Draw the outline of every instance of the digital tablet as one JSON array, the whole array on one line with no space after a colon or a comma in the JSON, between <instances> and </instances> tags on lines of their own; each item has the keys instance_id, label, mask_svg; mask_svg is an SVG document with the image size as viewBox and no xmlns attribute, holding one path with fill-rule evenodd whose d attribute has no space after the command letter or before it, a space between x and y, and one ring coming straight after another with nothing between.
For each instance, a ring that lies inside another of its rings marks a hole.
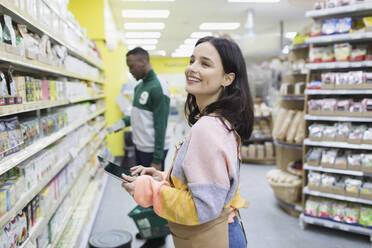
<instances>
[{"instance_id":1,"label":"digital tablet","mask_svg":"<svg viewBox=\"0 0 372 248\"><path fill-rule=\"evenodd\" d=\"M98 160L103 167L105 172L111 176L121 181L126 182L128 182L124 179L123 179L121 175L124 174L132 177L131 172L132 171L127 170L112 162L107 160L100 156L97 156Z\"/></svg>"}]
</instances>

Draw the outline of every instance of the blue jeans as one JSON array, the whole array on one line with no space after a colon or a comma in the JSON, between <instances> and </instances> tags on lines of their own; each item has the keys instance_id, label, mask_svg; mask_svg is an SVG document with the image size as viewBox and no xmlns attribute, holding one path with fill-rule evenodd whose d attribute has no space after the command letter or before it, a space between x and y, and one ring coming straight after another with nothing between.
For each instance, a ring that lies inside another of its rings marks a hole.
<instances>
[{"instance_id":1,"label":"blue jeans","mask_svg":"<svg viewBox=\"0 0 372 248\"><path fill-rule=\"evenodd\" d=\"M246 248L247 246L244 234L242 228L238 219L236 215L234 218L234 222L233 223L229 223L228 230L229 228L229 248Z\"/></svg>"}]
</instances>

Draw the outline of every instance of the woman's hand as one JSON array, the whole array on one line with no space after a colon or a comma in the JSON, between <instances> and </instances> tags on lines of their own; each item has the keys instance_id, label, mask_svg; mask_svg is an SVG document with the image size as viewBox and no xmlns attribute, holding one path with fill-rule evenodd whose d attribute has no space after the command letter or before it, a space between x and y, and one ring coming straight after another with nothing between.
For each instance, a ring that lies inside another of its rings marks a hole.
<instances>
[{"instance_id":1,"label":"woman's hand","mask_svg":"<svg viewBox=\"0 0 372 248\"><path fill-rule=\"evenodd\" d=\"M134 177L128 176L124 174L121 175L122 177L126 182L124 182L123 181L122 186L132 197L134 194L135 182L136 178Z\"/></svg>"},{"instance_id":2,"label":"woman's hand","mask_svg":"<svg viewBox=\"0 0 372 248\"><path fill-rule=\"evenodd\" d=\"M132 176L139 174L142 175L148 175L152 177L155 180L160 182L163 181L163 176L161 171L154 169L156 168L150 167L136 166L131 168L132 174Z\"/></svg>"}]
</instances>

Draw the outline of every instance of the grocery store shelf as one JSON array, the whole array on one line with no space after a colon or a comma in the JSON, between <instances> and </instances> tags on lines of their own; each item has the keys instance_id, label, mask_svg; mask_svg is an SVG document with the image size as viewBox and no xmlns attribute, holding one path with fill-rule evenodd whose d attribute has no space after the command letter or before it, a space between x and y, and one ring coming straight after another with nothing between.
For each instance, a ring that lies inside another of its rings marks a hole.
<instances>
[{"instance_id":1,"label":"grocery store shelf","mask_svg":"<svg viewBox=\"0 0 372 248\"><path fill-rule=\"evenodd\" d=\"M62 76L72 78L89 81L100 83L104 84L104 81L100 79L95 79L85 76L70 72L63 68L60 68L42 63L35 60L28 59L23 57L11 54L1 49L0 54L0 61L10 63L14 68L14 70L23 72L34 73L37 71L39 74L44 72L44 76L51 76L51 74L57 76Z\"/></svg>"},{"instance_id":2,"label":"grocery store shelf","mask_svg":"<svg viewBox=\"0 0 372 248\"><path fill-rule=\"evenodd\" d=\"M291 45L290 48L290 50L295 50L307 48L309 47L309 44L305 43L301 43L299 44Z\"/></svg>"},{"instance_id":3,"label":"grocery store shelf","mask_svg":"<svg viewBox=\"0 0 372 248\"><path fill-rule=\"evenodd\" d=\"M310 63L306 64L306 68L310 70L320 70L339 69L344 69L357 68L361 68L372 67L372 61L349 62L347 61L345 62L334 62L314 63Z\"/></svg>"},{"instance_id":4,"label":"grocery store shelf","mask_svg":"<svg viewBox=\"0 0 372 248\"><path fill-rule=\"evenodd\" d=\"M18 104L1 106L0 111L0 117L17 114L33 111L38 110L49 108L62 106L71 104L76 103L87 101L97 100L105 97L105 95L96 95L98 96L88 97L82 97L71 99L67 99L51 101L47 101L31 102L22 104Z\"/></svg>"},{"instance_id":5,"label":"grocery store shelf","mask_svg":"<svg viewBox=\"0 0 372 248\"><path fill-rule=\"evenodd\" d=\"M345 42L343 41L352 42L358 42L371 41L372 39L372 32L368 32L364 33L360 33L346 34L328 35L316 37L310 37L306 39L307 44L308 43L317 44L322 44L340 42Z\"/></svg>"},{"instance_id":6,"label":"grocery store shelf","mask_svg":"<svg viewBox=\"0 0 372 248\"><path fill-rule=\"evenodd\" d=\"M311 190L307 187L304 187L303 192L305 194L309 195L316 196L333 199L344 201L346 201L356 203L360 203L365 204L372 205L372 201L370 200L363 199L354 197L345 196L336 194L320 192L318 191Z\"/></svg>"},{"instance_id":7,"label":"grocery store shelf","mask_svg":"<svg viewBox=\"0 0 372 248\"><path fill-rule=\"evenodd\" d=\"M79 187L83 188L73 205L69 210L68 212L64 217L63 223L60 226L60 228L56 237L52 237L53 239L52 243L46 248L53 248L57 247L57 245L64 232L64 231L72 216L77 206L79 205L80 201L80 200L85 193L89 185L89 180L90 179L82 181L85 183L81 183L81 181L79 181Z\"/></svg>"},{"instance_id":8,"label":"grocery store shelf","mask_svg":"<svg viewBox=\"0 0 372 248\"><path fill-rule=\"evenodd\" d=\"M352 144L345 142L327 141L313 141L309 139L305 139L304 141L304 145L312 146L329 147L340 148L353 149L368 150L372 150L372 145L368 144Z\"/></svg>"},{"instance_id":9,"label":"grocery store shelf","mask_svg":"<svg viewBox=\"0 0 372 248\"><path fill-rule=\"evenodd\" d=\"M307 224L311 224L325 227L354 233L365 235L372 237L372 229L359 226L356 226L348 224L337 222L330 220L307 216L303 214L301 214L299 219L300 223L301 226L305 226L302 224L306 223Z\"/></svg>"},{"instance_id":10,"label":"grocery store shelf","mask_svg":"<svg viewBox=\"0 0 372 248\"><path fill-rule=\"evenodd\" d=\"M311 89L312 90L306 89L305 92L305 94L310 95L362 95L367 95L372 94L372 90L364 89L359 89L341 90L335 89L329 90Z\"/></svg>"},{"instance_id":11,"label":"grocery store shelf","mask_svg":"<svg viewBox=\"0 0 372 248\"><path fill-rule=\"evenodd\" d=\"M287 95L288 96L282 95L280 97L281 100L294 101L303 101L305 100L305 96L294 96L296 95L291 96Z\"/></svg>"},{"instance_id":12,"label":"grocery store shelf","mask_svg":"<svg viewBox=\"0 0 372 248\"><path fill-rule=\"evenodd\" d=\"M33 240L39 236L41 232L45 227L48 223L61 203L62 203L64 199L70 192L77 182L79 182L78 185L80 187L85 184L88 185L89 178L86 173L85 173L88 166L88 164L82 169L80 174L79 172L79 176L74 179L74 180L66 189L62 194L55 204L50 207L50 211L43 217L38 221L38 222L32 229L27 240L25 241L21 247L22 248L27 247L28 244ZM81 196L77 198L78 199L76 205L79 201L79 200Z\"/></svg>"},{"instance_id":13,"label":"grocery store shelf","mask_svg":"<svg viewBox=\"0 0 372 248\"><path fill-rule=\"evenodd\" d=\"M288 71L285 75L296 76L303 75L301 76L306 76L308 72L308 70L304 69L300 71Z\"/></svg>"},{"instance_id":14,"label":"grocery store shelf","mask_svg":"<svg viewBox=\"0 0 372 248\"><path fill-rule=\"evenodd\" d=\"M101 62L93 58L91 58L79 52L62 39L45 28L37 21L27 13L21 10L8 0L1 0L0 2L2 14L3 13L11 16L14 21L24 24L26 24L28 29L40 35L45 34L51 38L54 41L66 47L71 55L77 57L102 70L104 70L103 65ZM61 18L62 21L66 18ZM48 1L43 1L46 2Z\"/></svg>"},{"instance_id":15,"label":"grocery store shelf","mask_svg":"<svg viewBox=\"0 0 372 248\"><path fill-rule=\"evenodd\" d=\"M371 174L365 173L361 171L349 170L338 169L328 168L324 168L320 166L311 166L307 164L304 164L304 169L307 170L324 172L331 173L348 175L359 176L372 176Z\"/></svg>"},{"instance_id":16,"label":"grocery store shelf","mask_svg":"<svg viewBox=\"0 0 372 248\"><path fill-rule=\"evenodd\" d=\"M357 4L346 6L332 8L328 8L319 10L314 10L308 11L305 13L305 17L312 18L331 18L329 17L334 16L349 15L347 16L370 14L372 9L372 3L359 3L361 4Z\"/></svg>"},{"instance_id":17,"label":"grocery store shelf","mask_svg":"<svg viewBox=\"0 0 372 248\"><path fill-rule=\"evenodd\" d=\"M325 116L311 115L307 114L306 116L305 114L305 120L325 121L332 121L349 122L372 122L372 117L356 117L338 116Z\"/></svg>"},{"instance_id":18,"label":"grocery store shelf","mask_svg":"<svg viewBox=\"0 0 372 248\"><path fill-rule=\"evenodd\" d=\"M55 142L69 133L73 131L88 121L98 116L103 113L104 113L105 109L103 108L91 114L85 119L72 124L49 136L40 139L31 145L25 148L20 151L10 155L1 160L0 171L0 175L11 169L32 156Z\"/></svg>"},{"instance_id":19,"label":"grocery store shelf","mask_svg":"<svg viewBox=\"0 0 372 248\"><path fill-rule=\"evenodd\" d=\"M49 173L50 174L45 175L44 179L36 185L30 190L21 195L20 199L16 203L9 212L8 212L0 218L0 228L6 224L19 212L46 186L60 171L63 168L69 163L72 157L69 154L69 152L66 152L66 157L60 161L58 163ZM80 143L79 147L77 148L77 152L80 152L92 139L97 133L93 133L92 135ZM99 130L105 125L105 121L104 123L99 124L97 128Z\"/></svg>"},{"instance_id":20,"label":"grocery store shelf","mask_svg":"<svg viewBox=\"0 0 372 248\"><path fill-rule=\"evenodd\" d=\"M302 145L297 144L293 144L281 142L276 140L274 140L274 144L282 147L290 148L300 150L302 150Z\"/></svg>"},{"instance_id":21,"label":"grocery store shelf","mask_svg":"<svg viewBox=\"0 0 372 248\"><path fill-rule=\"evenodd\" d=\"M97 196L96 197L97 199L94 205L89 219L90 219L89 223L85 226L84 227L84 232L83 236L80 241L79 248L86 248L88 245L89 238L93 228L102 199L107 185L108 179L108 177L105 173L101 188Z\"/></svg>"}]
</instances>

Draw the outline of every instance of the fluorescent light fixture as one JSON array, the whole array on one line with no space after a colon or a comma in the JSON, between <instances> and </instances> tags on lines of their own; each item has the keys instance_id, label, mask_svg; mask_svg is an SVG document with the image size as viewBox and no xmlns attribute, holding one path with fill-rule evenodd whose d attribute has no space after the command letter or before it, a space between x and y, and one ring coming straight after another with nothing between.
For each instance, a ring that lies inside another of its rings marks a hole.
<instances>
[{"instance_id":1,"label":"fluorescent light fixture","mask_svg":"<svg viewBox=\"0 0 372 248\"><path fill-rule=\"evenodd\" d=\"M289 39L293 40L297 33L298 32L287 32L286 34L285 32L285 36L288 40Z\"/></svg>"},{"instance_id":2,"label":"fluorescent light fixture","mask_svg":"<svg viewBox=\"0 0 372 248\"><path fill-rule=\"evenodd\" d=\"M199 39L192 38L194 39L189 38L185 40L184 43L185 44L189 45L193 45L194 46L198 40Z\"/></svg>"},{"instance_id":3,"label":"fluorescent light fixture","mask_svg":"<svg viewBox=\"0 0 372 248\"><path fill-rule=\"evenodd\" d=\"M158 43L158 40L156 39L127 39L125 40L126 44L131 45L154 45Z\"/></svg>"},{"instance_id":4,"label":"fluorescent light fixture","mask_svg":"<svg viewBox=\"0 0 372 248\"><path fill-rule=\"evenodd\" d=\"M150 52L151 55L155 55L166 56L166 52L163 50L157 50L159 51L154 51Z\"/></svg>"},{"instance_id":5,"label":"fluorescent light fixture","mask_svg":"<svg viewBox=\"0 0 372 248\"><path fill-rule=\"evenodd\" d=\"M125 34L125 38L160 38L161 34L160 32L126 32Z\"/></svg>"},{"instance_id":6,"label":"fluorescent light fixture","mask_svg":"<svg viewBox=\"0 0 372 248\"><path fill-rule=\"evenodd\" d=\"M120 1L127 2L173 2L176 0L122 0Z\"/></svg>"},{"instance_id":7,"label":"fluorescent light fixture","mask_svg":"<svg viewBox=\"0 0 372 248\"><path fill-rule=\"evenodd\" d=\"M200 25L200 29L203 30L234 30L240 27L240 23L232 22L230 23L203 23Z\"/></svg>"},{"instance_id":8,"label":"fluorescent light fixture","mask_svg":"<svg viewBox=\"0 0 372 248\"><path fill-rule=\"evenodd\" d=\"M168 18L169 14L170 14L169 10L145 10L129 9L126 9L122 10L122 16L125 18Z\"/></svg>"},{"instance_id":9,"label":"fluorescent light fixture","mask_svg":"<svg viewBox=\"0 0 372 248\"><path fill-rule=\"evenodd\" d=\"M199 39L197 38L202 38L208 36L212 36L212 33L210 32L193 32L190 36L191 38L195 38Z\"/></svg>"},{"instance_id":10,"label":"fluorescent light fixture","mask_svg":"<svg viewBox=\"0 0 372 248\"><path fill-rule=\"evenodd\" d=\"M146 50L148 51L153 50L157 49L156 48L156 46L154 45L130 45L129 44L128 49L131 50L137 47L141 47Z\"/></svg>"},{"instance_id":11,"label":"fluorescent light fixture","mask_svg":"<svg viewBox=\"0 0 372 248\"><path fill-rule=\"evenodd\" d=\"M279 0L228 0L228 2L246 3L277 3L281 1Z\"/></svg>"},{"instance_id":12,"label":"fluorescent light fixture","mask_svg":"<svg viewBox=\"0 0 372 248\"><path fill-rule=\"evenodd\" d=\"M158 22L153 23L153 22L140 23L136 22L127 22L125 23L124 24L124 28L128 30L160 30L164 29L165 25L164 23Z\"/></svg>"}]
</instances>

